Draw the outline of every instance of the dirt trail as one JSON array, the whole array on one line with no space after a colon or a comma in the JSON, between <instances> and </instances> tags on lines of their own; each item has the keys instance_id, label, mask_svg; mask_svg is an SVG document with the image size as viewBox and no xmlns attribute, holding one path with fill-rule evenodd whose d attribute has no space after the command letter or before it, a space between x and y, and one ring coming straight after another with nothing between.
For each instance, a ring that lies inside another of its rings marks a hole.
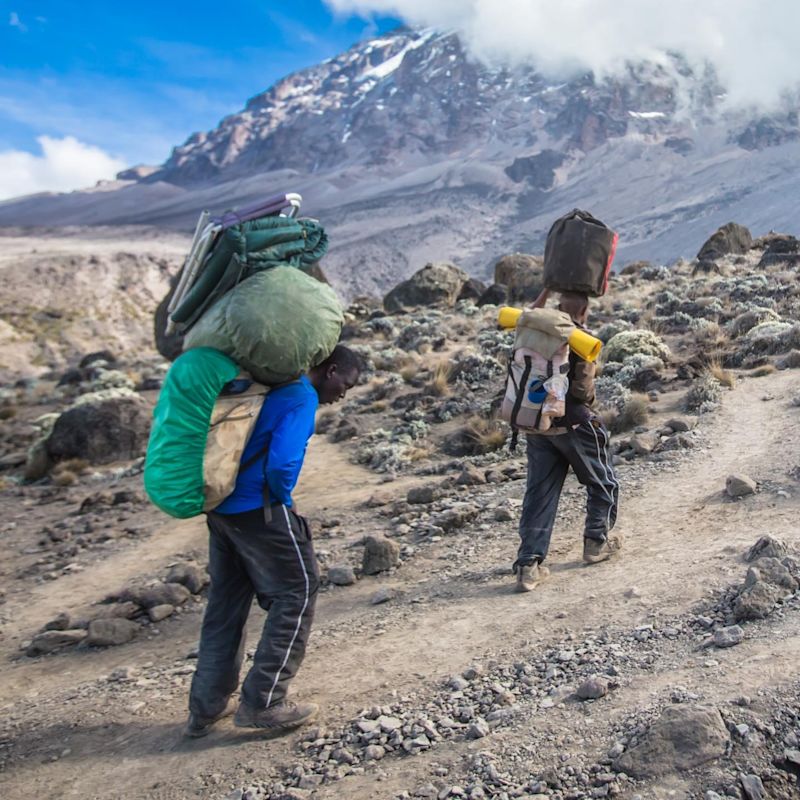
<instances>
[{"instance_id":1,"label":"dirt trail","mask_svg":"<svg viewBox=\"0 0 800 800\"><path fill-rule=\"evenodd\" d=\"M797 450L787 443L800 441L800 410L784 410L800 389L799 378L787 371L760 379L744 379L725 398L720 412L702 419L704 446L676 470L665 472L636 492L626 491L625 470L621 470L623 499L618 529L626 536L624 558L590 568L580 565L580 529L560 527L555 536L551 579L530 596L510 593L511 577L500 570L509 565L515 546L515 522L502 523L490 536L475 530L475 560L470 563L447 563L447 538L410 560L390 578L362 580L355 586L321 595L314 636L295 690L324 704L324 723L338 725L362 707L388 701L392 693L437 686L442 678L500 650L507 653L545 643L570 630L578 633L605 625L634 625L687 611L713 588L742 578L741 553L763 533L800 545L796 520L800 505L793 494L777 495ZM200 614L187 614L171 624L171 635L102 652L63 655L33 663L16 659L9 637L2 642L1 711L36 723L14 735L14 748L29 757L0 774L2 797L161 798L224 797L232 775L267 773L292 757L295 738L265 742L241 737L227 724L203 743L184 743L178 734L184 717L186 678L164 678L140 689L145 708L134 710L106 695L96 682L118 666L151 663L168 670L179 663L196 638ZM97 564L78 575L34 588L24 606L8 609L13 631L29 631L70 599L93 599L106 588L203 542L203 530L195 523L168 526L139 546ZM312 447L298 500L304 511L351 508L379 490L402 497L410 480L381 486L377 477L348 463L340 450L322 440ZM731 685L753 686L779 684L800 651L796 633L779 642L755 640L725 656L719 693L731 692ZM366 776L323 790L320 797L385 798L416 783L431 762L456 757L467 745L444 745L429 757L382 761L383 783ZM607 710L610 715L625 713L676 680L691 684L705 678L703 665L690 661L636 680ZM742 503L726 502L721 491L728 473L746 471L766 487L761 494ZM401 588L412 601L377 607L369 604L369 596L383 582ZM261 617L252 615L251 642L257 636ZM772 425L777 405L786 424ZM71 751L49 764L50 752Z\"/></svg>"}]
</instances>

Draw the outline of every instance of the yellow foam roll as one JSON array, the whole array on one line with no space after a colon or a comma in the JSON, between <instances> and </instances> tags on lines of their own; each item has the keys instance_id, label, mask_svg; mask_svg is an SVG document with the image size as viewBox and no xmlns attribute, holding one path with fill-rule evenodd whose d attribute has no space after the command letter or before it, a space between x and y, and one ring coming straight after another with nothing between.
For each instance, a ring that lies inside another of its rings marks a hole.
<instances>
[{"instance_id":1,"label":"yellow foam roll","mask_svg":"<svg viewBox=\"0 0 800 800\"><path fill-rule=\"evenodd\" d=\"M506 306L500 308L498 314L498 325L503 328L510 329L515 328L519 319L523 312L522 309Z\"/></svg>"},{"instance_id":2,"label":"yellow foam roll","mask_svg":"<svg viewBox=\"0 0 800 800\"><path fill-rule=\"evenodd\" d=\"M578 328L575 329L569 338L569 347L582 358L593 363L598 357L602 349L602 341ZM498 324L501 328L510 329L515 328L523 310L518 308L506 306L500 308L498 314Z\"/></svg>"},{"instance_id":3,"label":"yellow foam roll","mask_svg":"<svg viewBox=\"0 0 800 800\"><path fill-rule=\"evenodd\" d=\"M594 362L600 354L603 342L577 327L570 336L568 341L571 349L579 356L587 361Z\"/></svg>"}]
</instances>

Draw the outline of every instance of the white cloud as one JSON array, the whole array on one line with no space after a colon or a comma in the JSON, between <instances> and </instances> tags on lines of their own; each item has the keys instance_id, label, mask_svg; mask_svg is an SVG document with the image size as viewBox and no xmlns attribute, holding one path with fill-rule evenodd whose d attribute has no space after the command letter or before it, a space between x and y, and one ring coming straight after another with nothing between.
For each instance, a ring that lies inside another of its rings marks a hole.
<instances>
[{"instance_id":1,"label":"white cloud","mask_svg":"<svg viewBox=\"0 0 800 800\"><path fill-rule=\"evenodd\" d=\"M61 192L91 186L99 180L113 178L115 174L127 166L125 162L110 155L99 148L83 143L72 137L59 139L43 136L37 138L43 154L37 155L17 150L0 151L0 200L12 197L47 191Z\"/></svg>"},{"instance_id":2,"label":"white cloud","mask_svg":"<svg viewBox=\"0 0 800 800\"><path fill-rule=\"evenodd\" d=\"M399 16L411 24L459 31L474 56L488 61L533 63L543 72L557 77L578 68L605 74L616 72L627 59L657 58L666 51L679 50L693 62L710 61L716 66L733 102L767 104L776 101L784 89L795 88L800 78L800 49L797 45L797 31L800 27L800 4L795 0L676 0L469 0L325 0L332 9L343 14L387 14Z\"/></svg>"},{"instance_id":3,"label":"white cloud","mask_svg":"<svg viewBox=\"0 0 800 800\"><path fill-rule=\"evenodd\" d=\"M21 20L18 13L15 11L11 11L9 15L9 26L17 28L23 33L27 32L27 27Z\"/></svg>"}]
</instances>

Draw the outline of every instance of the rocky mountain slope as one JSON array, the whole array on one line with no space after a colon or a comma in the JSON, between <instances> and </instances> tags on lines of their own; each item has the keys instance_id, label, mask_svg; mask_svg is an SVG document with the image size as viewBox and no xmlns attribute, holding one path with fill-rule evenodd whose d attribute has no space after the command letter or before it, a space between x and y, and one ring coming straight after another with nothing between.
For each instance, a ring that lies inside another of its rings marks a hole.
<instances>
[{"instance_id":1,"label":"rocky mountain slope","mask_svg":"<svg viewBox=\"0 0 800 800\"><path fill-rule=\"evenodd\" d=\"M104 339L87 341L69 359L77 367L4 385L0 397L0 530L5 556L0 567L0 784L4 798L50 797L246 800L512 798L568 800L591 798L790 800L800 795L800 690L797 681L800 562L798 437L800 433L800 242L789 235L750 240L743 229L727 229L710 240L701 260L666 267L644 263L628 265L593 309L593 327L605 343L597 394L610 429L622 500L618 529L626 538L621 558L586 568L580 561L584 490L568 479L550 555L551 578L529 595L514 594L510 570L525 479L525 454L507 450L507 430L493 418L511 336L495 327L497 309L458 268L438 266L436 281L417 275L380 302L356 302L348 310L345 340L365 356L370 370L342 407L320 415L297 500L313 527L323 583L309 654L294 688L324 705L320 724L280 740L246 736L224 721L207 740L186 743L180 736L206 586L203 520L171 521L148 505L141 488L141 456L164 362L151 351L115 358ZM514 256L496 265L496 300L518 300L536 289L537 259ZM249 633L254 642L262 621L254 611Z\"/></svg>"},{"instance_id":2,"label":"rocky mountain slope","mask_svg":"<svg viewBox=\"0 0 800 800\"><path fill-rule=\"evenodd\" d=\"M360 44L333 59L285 78L209 131L192 135L161 167L127 170L116 183L67 195L34 197L0 203L0 224L147 224L190 230L199 209L223 210L279 190L299 190L306 199L305 210L329 226L333 245L326 269L345 296L383 291L427 262L457 256L459 266L484 279L497 257L512 250L538 250L553 219L574 206L589 208L621 232L620 259L645 258L662 261L693 256L708 231L734 218L760 233L790 227L800 211L797 170L800 136L796 109L774 110L770 113L725 111L723 88L710 70L698 75L677 54L658 64L631 64L626 75L600 80L586 74L561 83L548 82L532 68L492 69L472 60L455 34L402 30Z\"/></svg>"}]
</instances>

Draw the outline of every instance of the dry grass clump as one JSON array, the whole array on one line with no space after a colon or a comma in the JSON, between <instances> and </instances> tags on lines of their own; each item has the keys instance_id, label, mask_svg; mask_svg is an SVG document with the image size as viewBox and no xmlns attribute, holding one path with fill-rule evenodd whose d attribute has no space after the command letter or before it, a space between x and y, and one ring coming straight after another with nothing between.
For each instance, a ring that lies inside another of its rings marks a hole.
<instances>
[{"instance_id":1,"label":"dry grass clump","mask_svg":"<svg viewBox=\"0 0 800 800\"><path fill-rule=\"evenodd\" d=\"M474 442L474 453L488 453L502 448L506 441L506 431L499 421L478 416L474 416L467 420L464 429L467 438Z\"/></svg>"},{"instance_id":2,"label":"dry grass clump","mask_svg":"<svg viewBox=\"0 0 800 800\"><path fill-rule=\"evenodd\" d=\"M765 377L772 374L778 370L774 364L768 363L770 364L765 364L752 370L748 373L748 377L758 378L759 377Z\"/></svg>"},{"instance_id":3,"label":"dry grass clump","mask_svg":"<svg viewBox=\"0 0 800 800\"><path fill-rule=\"evenodd\" d=\"M4 405L0 407L0 420L4 421L9 420L13 418L17 415L17 407L13 405Z\"/></svg>"},{"instance_id":4,"label":"dry grass clump","mask_svg":"<svg viewBox=\"0 0 800 800\"><path fill-rule=\"evenodd\" d=\"M626 401L621 410L611 409L602 413L601 418L612 433L618 434L646 424L649 418L650 401L646 395L639 393L633 393Z\"/></svg>"},{"instance_id":5,"label":"dry grass clump","mask_svg":"<svg viewBox=\"0 0 800 800\"><path fill-rule=\"evenodd\" d=\"M451 393L450 381L453 373L453 366L451 362L444 360L436 364L433 369L430 381L428 384L428 390L431 395L438 397L445 397Z\"/></svg>"},{"instance_id":6,"label":"dry grass clump","mask_svg":"<svg viewBox=\"0 0 800 800\"><path fill-rule=\"evenodd\" d=\"M420 372L421 368L420 362L413 361L399 369L399 374L405 383L410 384L416 379Z\"/></svg>"},{"instance_id":7,"label":"dry grass clump","mask_svg":"<svg viewBox=\"0 0 800 800\"><path fill-rule=\"evenodd\" d=\"M712 377L716 379L720 385L732 390L736 384L736 377L731 371L724 368L719 360L716 359L711 361L708 367L708 370Z\"/></svg>"},{"instance_id":8,"label":"dry grass clump","mask_svg":"<svg viewBox=\"0 0 800 800\"><path fill-rule=\"evenodd\" d=\"M78 458L74 458L58 462L53 468L51 474L51 479L56 486L63 487L72 486L79 482L79 477L89 471L90 465L86 460Z\"/></svg>"}]
</instances>

